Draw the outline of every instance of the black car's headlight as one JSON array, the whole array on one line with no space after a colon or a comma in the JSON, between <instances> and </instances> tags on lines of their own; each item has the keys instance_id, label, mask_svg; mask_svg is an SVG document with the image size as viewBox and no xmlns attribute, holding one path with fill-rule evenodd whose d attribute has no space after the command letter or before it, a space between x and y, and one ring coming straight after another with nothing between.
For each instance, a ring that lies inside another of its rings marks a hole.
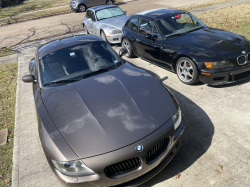
<instances>
[{"instance_id":1,"label":"black car's headlight","mask_svg":"<svg viewBox=\"0 0 250 187\"><path fill-rule=\"evenodd\" d=\"M174 124L174 129L177 130L181 123L182 117L181 111L180 108L179 108L176 114L172 117Z\"/></svg>"},{"instance_id":2,"label":"black car's headlight","mask_svg":"<svg viewBox=\"0 0 250 187\"><path fill-rule=\"evenodd\" d=\"M59 161L51 160L54 167L62 173L69 176L83 176L92 175L96 174L96 173L87 167L81 160L69 161Z\"/></svg>"},{"instance_id":3,"label":"black car's headlight","mask_svg":"<svg viewBox=\"0 0 250 187\"><path fill-rule=\"evenodd\" d=\"M122 33L122 31L117 29L118 30L110 30L108 31L110 35L111 34L117 34Z\"/></svg>"},{"instance_id":4,"label":"black car's headlight","mask_svg":"<svg viewBox=\"0 0 250 187\"><path fill-rule=\"evenodd\" d=\"M215 62L204 62L206 67L206 68L211 69L217 69L229 67L234 66L230 61L217 61Z\"/></svg>"}]
</instances>

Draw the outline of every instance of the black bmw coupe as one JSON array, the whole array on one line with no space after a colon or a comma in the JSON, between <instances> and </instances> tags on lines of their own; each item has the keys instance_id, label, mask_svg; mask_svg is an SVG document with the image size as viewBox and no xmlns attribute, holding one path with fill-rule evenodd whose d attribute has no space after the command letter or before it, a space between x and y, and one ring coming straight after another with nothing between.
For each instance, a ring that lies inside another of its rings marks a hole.
<instances>
[{"instance_id":1,"label":"black bmw coupe","mask_svg":"<svg viewBox=\"0 0 250 187\"><path fill-rule=\"evenodd\" d=\"M142 12L132 15L123 28L123 33L122 46L128 49L127 57L131 57L135 55L148 61L162 65L172 71L177 73L178 78L185 84L194 84L199 81L208 84L219 84L230 83L248 78L250 75L250 41L243 37L227 31L208 27L196 17L190 13L185 11L161 9L155 9Z\"/></svg>"}]
</instances>

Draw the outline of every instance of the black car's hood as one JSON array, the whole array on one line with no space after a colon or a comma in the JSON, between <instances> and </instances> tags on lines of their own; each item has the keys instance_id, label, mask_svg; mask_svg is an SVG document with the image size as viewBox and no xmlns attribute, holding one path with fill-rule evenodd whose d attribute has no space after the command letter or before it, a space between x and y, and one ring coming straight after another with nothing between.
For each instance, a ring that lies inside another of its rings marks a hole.
<instances>
[{"instance_id":1,"label":"black car's hood","mask_svg":"<svg viewBox=\"0 0 250 187\"><path fill-rule=\"evenodd\" d=\"M44 88L42 91L42 97L48 112L58 129L74 151L78 154L80 158L84 158L93 156L115 150L135 142L150 134L161 126L172 117L168 107L157 90L154 87L143 75L130 65L126 63L118 68L71 84L50 88Z\"/></svg>"},{"instance_id":2,"label":"black car's hood","mask_svg":"<svg viewBox=\"0 0 250 187\"><path fill-rule=\"evenodd\" d=\"M202 29L197 30L181 35L173 36L167 39L166 41L176 43L181 45L188 46L196 47L214 52L215 53L223 54L228 53L236 53L237 55L242 53L242 51L246 51L250 50L249 43L246 39L240 36L233 33L217 29L207 27Z\"/></svg>"}]
</instances>

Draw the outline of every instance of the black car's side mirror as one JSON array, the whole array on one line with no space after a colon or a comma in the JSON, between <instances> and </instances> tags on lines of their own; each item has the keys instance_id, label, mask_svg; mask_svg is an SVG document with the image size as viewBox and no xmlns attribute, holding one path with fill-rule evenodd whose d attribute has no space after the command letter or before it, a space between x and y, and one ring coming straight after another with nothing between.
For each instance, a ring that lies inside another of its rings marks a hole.
<instances>
[{"instance_id":1,"label":"black car's side mirror","mask_svg":"<svg viewBox=\"0 0 250 187\"><path fill-rule=\"evenodd\" d=\"M22 81L27 83L34 82L35 82L35 77L34 76L29 74L30 75L25 75L22 77Z\"/></svg>"},{"instance_id":2,"label":"black car's side mirror","mask_svg":"<svg viewBox=\"0 0 250 187\"><path fill-rule=\"evenodd\" d=\"M146 39L152 39L152 35L148 33L146 33L145 36Z\"/></svg>"},{"instance_id":3,"label":"black car's side mirror","mask_svg":"<svg viewBox=\"0 0 250 187\"><path fill-rule=\"evenodd\" d=\"M121 57L127 54L128 52L129 51L125 48L123 48L119 50L119 56Z\"/></svg>"}]
</instances>

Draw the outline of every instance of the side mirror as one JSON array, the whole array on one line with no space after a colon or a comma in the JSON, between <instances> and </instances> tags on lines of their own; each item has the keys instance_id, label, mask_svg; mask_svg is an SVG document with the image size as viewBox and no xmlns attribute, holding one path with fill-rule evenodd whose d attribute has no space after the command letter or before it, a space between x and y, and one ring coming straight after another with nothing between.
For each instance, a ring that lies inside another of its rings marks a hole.
<instances>
[{"instance_id":1,"label":"side mirror","mask_svg":"<svg viewBox=\"0 0 250 187\"><path fill-rule=\"evenodd\" d=\"M25 75L22 77L22 81L27 83L34 82L35 82L35 80L34 76L29 74L30 75Z\"/></svg>"},{"instance_id":2,"label":"side mirror","mask_svg":"<svg viewBox=\"0 0 250 187\"><path fill-rule=\"evenodd\" d=\"M90 18L88 18L88 22L92 22L92 19Z\"/></svg>"},{"instance_id":3,"label":"side mirror","mask_svg":"<svg viewBox=\"0 0 250 187\"><path fill-rule=\"evenodd\" d=\"M152 35L148 33L146 33L145 38L148 39L152 39Z\"/></svg>"},{"instance_id":4,"label":"side mirror","mask_svg":"<svg viewBox=\"0 0 250 187\"><path fill-rule=\"evenodd\" d=\"M123 48L119 50L119 56L121 57L127 54L128 52L129 51L125 48Z\"/></svg>"},{"instance_id":5,"label":"side mirror","mask_svg":"<svg viewBox=\"0 0 250 187\"><path fill-rule=\"evenodd\" d=\"M127 12L128 11L124 11L125 16Z\"/></svg>"}]
</instances>

